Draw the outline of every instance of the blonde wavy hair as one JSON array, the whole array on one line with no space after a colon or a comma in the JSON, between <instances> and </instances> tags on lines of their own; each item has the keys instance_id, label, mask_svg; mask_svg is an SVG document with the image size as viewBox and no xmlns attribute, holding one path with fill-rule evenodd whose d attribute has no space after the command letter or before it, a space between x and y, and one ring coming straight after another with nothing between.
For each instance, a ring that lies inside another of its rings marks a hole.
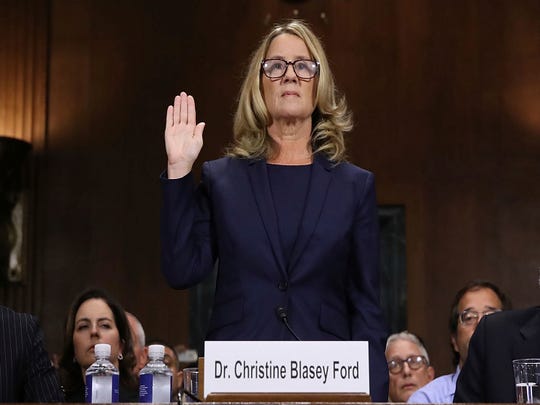
<instances>
[{"instance_id":1,"label":"blonde wavy hair","mask_svg":"<svg viewBox=\"0 0 540 405\"><path fill-rule=\"evenodd\" d=\"M238 106L235 114L233 127L234 141L227 151L226 155L242 158L270 158L274 152L271 139L267 132L267 127L271 124L272 119L265 104L261 88L261 63L264 58L273 39L282 34L292 34L303 40L307 47L311 58L319 62L320 68L316 83L315 100L315 109L312 115L311 149L313 154L322 153L331 161L337 163L345 160L345 150L344 133L352 130L352 116L348 109L345 97L338 94L325 52L320 41L307 24L300 20L289 20L275 26L263 39L257 49L252 55L239 95Z\"/></svg>"}]
</instances>

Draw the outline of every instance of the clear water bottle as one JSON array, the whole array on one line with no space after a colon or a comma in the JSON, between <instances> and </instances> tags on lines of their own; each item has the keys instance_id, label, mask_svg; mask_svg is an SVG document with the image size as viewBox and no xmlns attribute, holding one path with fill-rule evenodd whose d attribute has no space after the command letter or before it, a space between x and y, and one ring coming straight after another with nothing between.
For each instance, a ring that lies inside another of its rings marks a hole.
<instances>
[{"instance_id":1,"label":"clear water bottle","mask_svg":"<svg viewBox=\"0 0 540 405\"><path fill-rule=\"evenodd\" d=\"M172 372L163 361L164 357L164 345L150 345L148 348L148 356L149 360L146 366L139 373L140 380L139 393L139 402L154 403L170 403L172 391Z\"/></svg>"},{"instance_id":2,"label":"clear water bottle","mask_svg":"<svg viewBox=\"0 0 540 405\"><path fill-rule=\"evenodd\" d=\"M118 369L109 361L111 350L110 344L95 344L94 349L96 360L87 370L85 374L85 398L87 403L113 403L119 401L119 374Z\"/></svg>"}]
</instances>

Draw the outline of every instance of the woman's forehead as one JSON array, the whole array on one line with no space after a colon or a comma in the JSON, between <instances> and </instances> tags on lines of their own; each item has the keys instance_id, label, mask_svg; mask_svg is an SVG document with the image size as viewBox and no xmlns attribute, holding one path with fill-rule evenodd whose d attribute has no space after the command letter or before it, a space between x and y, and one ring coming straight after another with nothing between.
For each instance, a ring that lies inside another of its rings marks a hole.
<instances>
[{"instance_id":1,"label":"woman's forehead","mask_svg":"<svg viewBox=\"0 0 540 405\"><path fill-rule=\"evenodd\" d=\"M107 317L112 319L112 311L108 304L102 299L98 298L92 298L82 303L78 310L76 315L76 319L82 318L82 317L91 319Z\"/></svg>"},{"instance_id":2,"label":"woman's forehead","mask_svg":"<svg viewBox=\"0 0 540 405\"><path fill-rule=\"evenodd\" d=\"M301 38L295 35L285 33L277 36L271 41L267 50L266 57L277 57L302 58L309 57L310 53L306 44Z\"/></svg>"}]
</instances>

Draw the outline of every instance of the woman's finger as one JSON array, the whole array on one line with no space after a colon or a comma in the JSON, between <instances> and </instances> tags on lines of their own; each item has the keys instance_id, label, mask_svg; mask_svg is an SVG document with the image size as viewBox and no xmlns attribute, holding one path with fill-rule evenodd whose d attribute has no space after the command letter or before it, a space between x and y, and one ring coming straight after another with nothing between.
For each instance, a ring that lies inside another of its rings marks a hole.
<instances>
[{"instance_id":1,"label":"woman's finger","mask_svg":"<svg viewBox=\"0 0 540 405\"><path fill-rule=\"evenodd\" d=\"M180 101L180 123L185 124L187 124L187 94L183 91L180 96L181 100Z\"/></svg>"},{"instance_id":2,"label":"woman's finger","mask_svg":"<svg viewBox=\"0 0 540 405\"><path fill-rule=\"evenodd\" d=\"M187 123L191 125L196 125L196 110L194 98L190 95L187 99Z\"/></svg>"},{"instance_id":3,"label":"woman's finger","mask_svg":"<svg viewBox=\"0 0 540 405\"><path fill-rule=\"evenodd\" d=\"M205 128L205 124L206 123L202 122L198 124L197 125L194 132L194 138L196 139L200 139L202 145L203 138L202 140L202 138L203 132Z\"/></svg>"},{"instance_id":4,"label":"woman's finger","mask_svg":"<svg viewBox=\"0 0 540 405\"><path fill-rule=\"evenodd\" d=\"M180 105L181 97L178 95L176 95L174 101L174 108L173 121L173 125L178 124L180 121Z\"/></svg>"},{"instance_id":5,"label":"woman's finger","mask_svg":"<svg viewBox=\"0 0 540 405\"><path fill-rule=\"evenodd\" d=\"M169 105L167 109L166 116L166 129L173 126L173 121L174 107L171 105Z\"/></svg>"}]
</instances>

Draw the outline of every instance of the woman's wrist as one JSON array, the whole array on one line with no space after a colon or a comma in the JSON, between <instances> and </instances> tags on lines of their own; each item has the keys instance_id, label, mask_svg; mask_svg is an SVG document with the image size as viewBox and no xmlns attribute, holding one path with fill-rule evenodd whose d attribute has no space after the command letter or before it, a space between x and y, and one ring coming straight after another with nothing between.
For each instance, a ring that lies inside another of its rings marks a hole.
<instances>
[{"instance_id":1,"label":"woman's wrist","mask_svg":"<svg viewBox=\"0 0 540 405\"><path fill-rule=\"evenodd\" d=\"M172 164L168 163L167 168L167 177L170 179L178 179L183 177L190 173L192 169L192 165L181 164L177 163L178 164Z\"/></svg>"}]
</instances>

